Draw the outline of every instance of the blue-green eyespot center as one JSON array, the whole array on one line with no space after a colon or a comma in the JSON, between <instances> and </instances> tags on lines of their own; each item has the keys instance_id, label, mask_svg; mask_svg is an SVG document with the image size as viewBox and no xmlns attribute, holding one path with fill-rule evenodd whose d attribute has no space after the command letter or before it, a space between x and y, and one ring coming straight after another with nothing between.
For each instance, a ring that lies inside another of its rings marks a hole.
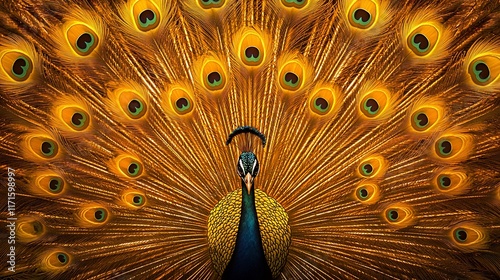
<instances>
[{"instance_id":1,"label":"blue-green eyespot center","mask_svg":"<svg viewBox=\"0 0 500 280\"><path fill-rule=\"evenodd\" d=\"M450 177L449 177L445 175L440 175L438 179L441 188L446 189L450 187L451 185L451 181Z\"/></svg>"},{"instance_id":2,"label":"blue-green eyespot center","mask_svg":"<svg viewBox=\"0 0 500 280\"><path fill-rule=\"evenodd\" d=\"M15 61L13 64L12 69L11 71L14 76L21 79L26 77L29 73L30 66L30 62L27 58L23 56L19 56Z\"/></svg>"},{"instance_id":3,"label":"blue-green eyespot center","mask_svg":"<svg viewBox=\"0 0 500 280\"><path fill-rule=\"evenodd\" d=\"M49 185L49 190L54 193L58 193L61 190L63 185L63 181L59 178L54 178L50 180Z\"/></svg>"},{"instance_id":4,"label":"blue-green eyespot center","mask_svg":"<svg viewBox=\"0 0 500 280\"><path fill-rule=\"evenodd\" d=\"M482 83L487 82L490 78L490 70L486 63L484 61L478 60L473 65L473 72L477 80Z\"/></svg>"},{"instance_id":5,"label":"blue-green eyespot center","mask_svg":"<svg viewBox=\"0 0 500 280\"><path fill-rule=\"evenodd\" d=\"M203 4L207 6L214 4L219 4L221 0L201 0L202 4Z\"/></svg>"},{"instance_id":6,"label":"blue-green eyespot center","mask_svg":"<svg viewBox=\"0 0 500 280\"><path fill-rule=\"evenodd\" d=\"M455 230L455 237L458 242L465 242L467 239L467 234L466 230L462 229L463 228L459 228Z\"/></svg>"},{"instance_id":7,"label":"blue-green eyespot center","mask_svg":"<svg viewBox=\"0 0 500 280\"><path fill-rule=\"evenodd\" d=\"M157 20L157 16L155 12L149 9L147 9L143 11L138 15L138 20L139 24L142 28L146 28L152 25L156 24Z\"/></svg>"},{"instance_id":8,"label":"blue-green eyespot center","mask_svg":"<svg viewBox=\"0 0 500 280\"><path fill-rule=\"evenodd\" d=\"M426 114L424 113L418 113L414 115L414 119L413 120L416 125L420 128L424 128L429 124L429 120Z\"/></svg>"},{"instance_id":9,"label":"blue-green eyespot center","mask_svg":"<svg viewBox=\"0 0 500 280\"><path fill-rule=\"evenodd\" d=\"M101 222L105 220L106 218L106 211L103 209L96 209L94 213L94 216L96 220L97 221Z\"/></svg>"},{"instance_id":10,"label":"blue-green eyespot center","mask_svg":"<svg viewBox=\"0 0 500 280\"><path fill-rule=\"evenodd\" d=\"M438 147L439 145L439 151L441 155L445 155L446 156L451 154L452 152L452 146L451 142L445 139L440 141L439 142Z\"/></svg>"},{"instance_id":11,"label":"blue-green eyespot center","mask_svg":"<svg viewBox=\"0 0 500 280\"><path fill-rule=\"evenodd\" d=\"M251 46L245 49L245 59L250 62L256 62L260 61L261 56L260 52L258 48L254 46Z\"/></svg>"},{"instance_id":12,"label":"blue-green eyespot center","mask_svg":"<svg viewBox=\"0 0 500 280\"><path fill-rule=\"evenodd\" d=\"M58 253L57 256L58 261L62 264L66 264L68 262L68 258L67 254L63 253Z\"/></svg>"},{"instance_id":13,"label":"blue-green eyespot center","mask_svg":"<svg viewBox=\"0 0 500 280\"><path fill-rule=\"evenodd\" d=\"M427 37L424 35L420 33L416 33L412 38L411 42L414 47L420 52L425 52L429 49L430 45L430 43Z\"/></svg>"},{"instance_id":14,"label":"blue-green eyespot center","mask_svg":"<svg viewBox=\"0 0 500 280\"><path fill-rule=\"evenodd\" d=\"M144 105L143 104L140 100L136 99L134 99L130 101L127 107L128 110L131 115L136 116L140 114L141 114L144 109Z\"/></svg>"},{"instance_id":15,"label":"blue-green eyespot center","mask_svg":"<svg viewBox=\"0 0 500 280\"><path fill-rule=\"evenodd\" d=\"M303 0L285 0L285 2L292 4L304 5L305 3L305 1Z\"/></svg>"},{"instance_id":16,"label":"blue-green eyespot center","mask_svg":"<svg viewBox=\"0 0 500 280\"><path fill-rule=\"evenodd\" d=\"M369 113L370 115L374 115L377 114L380 109L380 107L378 103L375 99L371 98L370 98L366 100L363 106L364 106L365 111Z\"/></svg>"},{"instance_id":17,"label":"blue-green eyespot center","mask_svg":"<svg viewBox=\"0 0 500 280\"><path fill-rule=\"evenodd\" d=\"M399 216L398 211L394 209L391 209L387 211L387 216L389 220L395 222L393 221L397 221Z\"/></svg>"},{"instance_id":18,"label":"blue-green eyespot center","mask_svg":"<svg viewBox=\"0 0 500 280\"><path fill-rule=\"evenodd\" d=\"M178 111L182 112L187 110L190 109L191 106L189 100L186 98L182 98L184 97L180 98L176 101L176 107Z\"/></svg>"},{"instance_id":19,"label":"blue-green eyespot center","mask_svg":"<svg viewBox=\"0 0 500 280\"><path fill-rule=\"evenodd\" d=\"M49 140L44 140L46 141L43 141L41 146L40 149L43 155L48 156L52 156L54 153L56 146L55 148L55 143Z\"/></svg>"},{"instance_id":20,"label":"blue-green eyespot center","mask_svg":"<svg viewBox=\"0 0 500 280\"><path fill-rule=\"evenodd\" d=\"M365 9L359 8L355 10L352 15L352 19L354 22L363 26L370 24L371 20L371 14L367 11Z\"/></svg>"},{"instance_id":21,"label":"blue-green eyespot center","mask_svg":"<svg viewBox=\"0 0 500 280\"><path fill-rule=\"evenodd\" d=\"M360 188L358 192L360 198L364 200L364 199L368 198L368 196L369 194L367 189L365 188Z\"/></svg>"},{"instance_id":22,"label":"blue-green eyespot center","mask_svg":"<svg viewBox=\"0 0 500 280\"><path fill-rule=\"evenodd\" d=\"M133 198L133 204L137 206L139 206L143 204L144 203L144 199L142 195L135 195Z\"/></svg>"},{"instance_id":23,"label":"blue-green eyespot center","mask_svg":"<svg viewBox=\"0 0 500 280\"><path fill-rule=\"evenodd\" d=\"M78 37L76 44L77 49L81 52L84 53L88 52L93 46L95 42L95 40L94 36L90 33L84 33Z\"/></svg>"},{"instance_id":24,"label":"blue-green eyespot center","mask_svg":"<svg viewBox=\"0 0 500 280\"><path fill-rule=\"evenodd\" d=\"M86 123L88 119L86 113L80 112L75 112L72 117L71 119L71 123L76 127L79 128L83 127Z\"/></svg>"},{"instance_id":25,"label":"blue-green eyespot center","mask_svg":"<svg viewBox=\"0 0 500 280\"><path fill-rule=\"evenodd\" d=\"M217 86L221 85L222 81L222 77L219 72L211 72L207 77L208 84L213 87L217 87Z\"/></svg>"},{"instance_id":26,"label":"blue-green eyespot center","mask_svg":"<svg viewBox=\"0 0 500 280\"><path fill-rule=\"evenodd\" d=\"M321 112L327 112L329 108L329 104L327 100L321 97L319 97L315 99L314 103L314 107Z\"/></svg>"},{"instance_id":27,"label":"blue-green eyespot center","mask_svg":"<svg viewBox=\"0 0 500 280\"><path fill-rule=\"evenodd\" d=\"M362 168L363 174L368 176L372 174L374 170L373 171L373 166L371 165L372 164L366 163L362 165Z\"/></svg>"},{"instance_id":28,"label":"blue-green eyespot center","mask_svg":"<svg viewBox=\"0 0 500 280\"><path fill-rule=\"evenodd\" d=\"M129 175L134 176L136 176L140 171L140 164L136 162L132 162L128 167L127 172L128 170Z\"/></svg>"},{"instance_id":29,"label":"blue-green eyespot center","mask_svg":"<svg viewBox=\"0 0 500 280\"><path fill-rule=\"evenodd\" d=\"M300 79L299 78L295 73L291 72L286 72L283 78L284 78L284 81L285 85L292 87L297 87L299 84Z\"/></svg>"}]
</instances>

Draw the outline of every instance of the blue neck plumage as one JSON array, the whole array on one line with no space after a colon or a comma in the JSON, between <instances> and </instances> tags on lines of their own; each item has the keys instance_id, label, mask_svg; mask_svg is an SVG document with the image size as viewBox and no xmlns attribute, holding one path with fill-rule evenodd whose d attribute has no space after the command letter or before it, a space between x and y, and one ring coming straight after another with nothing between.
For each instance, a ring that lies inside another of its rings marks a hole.
<instances>
[{"instance_id":1,"label":"blue neck plumage","mask_svg":"<svg viewBox=\"0 0 500 280\"><path fill-rule=\"evenodd\" d=\"M256 209L255 204L255 197L253 185L249 195L245 185L242 181L242 201L241 216L237 235L235 248L231 259L223 275L223 279L272 279L271 272L265 258L263 249Z\"/></svg>"}]
</instances>

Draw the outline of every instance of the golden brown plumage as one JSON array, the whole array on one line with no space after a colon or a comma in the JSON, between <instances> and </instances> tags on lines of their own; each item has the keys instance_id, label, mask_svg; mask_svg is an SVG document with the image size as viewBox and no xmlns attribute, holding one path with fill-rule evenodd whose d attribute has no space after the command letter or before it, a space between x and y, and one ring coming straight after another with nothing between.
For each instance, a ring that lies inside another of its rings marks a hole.
<instances>
[{"instance_id":1,"label":"golden brown plumage","mask_svg":"<svg viewBox=\"0 0 500 280\"><path fill-rule=\"evenodd\" d=\"M500 278L500 200L500 2L360 0L320 1L276 0L254 1L213 0L209 1L125 0L115 1L11 0L0 2L0 141L2 180L1 201L15 192L15 209L6 204L0 215L3 227L15 222L15 245L2 240L2 256L15 252L15 268L4 260L0 276L21 279L178 279L220 278L235 250L241 200L245 196L235 168L241 150L254 152L261 168L255 180L257 213L264 254L273 274L285 279L408 278L439 279ZM236 146L223 143L234 129L241 126L254 126L267 137L266 147L244 143L255 135L235 137ZM270 261L270 247L277 245L276 261ZM228 202L228 214L217 212ZM212 226L225 228L211 231Z\"/></svg>"}]
</instances>

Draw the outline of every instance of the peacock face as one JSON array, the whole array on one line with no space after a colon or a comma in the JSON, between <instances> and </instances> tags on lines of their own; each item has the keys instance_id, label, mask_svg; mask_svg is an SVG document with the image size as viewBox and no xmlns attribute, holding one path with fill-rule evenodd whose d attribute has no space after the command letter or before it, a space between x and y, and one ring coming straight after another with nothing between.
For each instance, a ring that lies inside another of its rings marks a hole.
<instances>
[{"instance_id":1,"label":"peacock face","mask_svg":"<svg viewBox=\"0 0 500 280\"><path fill-rule=\"evenodd\" d=\"M259 171L259 164L257 159L254 153L250 152L244 152L240 155L237 166L237 170L238 174L245 184L247 188L248 194L250 194L251 189L253 185L253 180L257 175Z\"/></svg>"}]
</instances>

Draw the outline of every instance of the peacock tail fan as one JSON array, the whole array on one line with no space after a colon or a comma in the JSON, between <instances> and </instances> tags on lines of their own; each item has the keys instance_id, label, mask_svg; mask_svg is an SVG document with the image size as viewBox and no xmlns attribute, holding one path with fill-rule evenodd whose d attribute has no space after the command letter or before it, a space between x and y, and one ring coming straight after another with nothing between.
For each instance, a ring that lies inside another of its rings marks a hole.
<instances>
[{"instance_id":1,"label":"peacock tail fan","mask_svg":"<svg viewBox=\"0 0 500 280\"><path fill-rule=\"evenodd\" d=\"M0 0L0 165L2 185L0 189L2 238L0 279L216 279L244 269L254 270L271 279L500 279L500 1L296 0L130 0L108 1L86 0ZM225 145L229 135L242 126L244 131L234 134L233 144Z\"/></svg>"}]
</instances>

